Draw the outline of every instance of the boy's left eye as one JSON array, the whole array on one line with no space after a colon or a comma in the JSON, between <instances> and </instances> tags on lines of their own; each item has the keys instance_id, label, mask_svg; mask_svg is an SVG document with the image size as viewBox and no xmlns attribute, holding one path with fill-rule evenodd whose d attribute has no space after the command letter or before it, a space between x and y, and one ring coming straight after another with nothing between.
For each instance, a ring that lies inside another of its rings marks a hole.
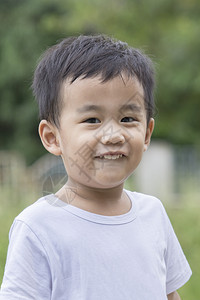
<instances>
[{"instance_id":1,"label":"boy's left eye","mask_svg":"<svg viewBox=\"0 0 200 300\"><path fill-rule=\"evenodd\" d=\"M121 119L121 122L132 122L137 121L132 117L125 117Z\"/></svg>"},{"instance_id":2,"label":"boy's left eye","mask_svg":"<svg viewBox=\"0 0 200 300\"><path fill-rule=\"evenodd\" d=\"M100 123L100 120L96 118L89 118L85 120L84 123L90 123L91 124Z\"/></svg>"}]
</instances>

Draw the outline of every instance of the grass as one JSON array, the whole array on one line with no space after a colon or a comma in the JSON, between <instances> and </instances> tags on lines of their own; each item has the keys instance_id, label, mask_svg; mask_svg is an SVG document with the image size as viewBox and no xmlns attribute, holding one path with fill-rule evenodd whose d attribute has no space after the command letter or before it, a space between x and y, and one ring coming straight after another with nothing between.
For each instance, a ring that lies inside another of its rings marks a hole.
<instances>
[{"instance_id":1,"label":"grass","mask_svg":"<svg viewBox=\"0 0 200 300\"><path fill-rule=\"evenodd\" d=\"M200 219L199 208L193 205L180 205L175 208L171 205L165 208L166 209L173 225L175 231L181 244L185 254L188 260L193 272L193 274L189 282L183 287L179 291L181 299L194 300L200 299L200 287L199 283L200 273L200 262L199 258L200 248ZM0 204L0 282L2 281L4 268L6 259L7 248L8 244L8 235L10 227L16 215L18 215L21 210L28 205L33 202L33 198L29 198L29 201L23 199L19 202L11 203L4 203L6 202Z\"/></svg>"},{"instance_id":2,"label":"grass","mask_svg":"<svg viewBox=\"0 0 200 300\"><path fill-rule=\"evenodd\" d=\"M182 287L179 291L179 293L182 299L193 300L200 299L200 287L199 283L200 273L200 262L199 258L200 250L200 220L199 207L191 207L185 206L177 209L173 209L172 207L166 209L170 218L175 231L189 263L192 270L193 274L191 278L186 285Z\"/></svg>"}]
</instances>

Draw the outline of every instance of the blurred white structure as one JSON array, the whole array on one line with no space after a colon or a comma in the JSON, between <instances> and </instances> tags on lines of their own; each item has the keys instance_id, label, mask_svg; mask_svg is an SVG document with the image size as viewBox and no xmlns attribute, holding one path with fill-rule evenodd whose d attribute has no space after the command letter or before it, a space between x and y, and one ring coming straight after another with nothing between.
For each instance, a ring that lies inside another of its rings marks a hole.
<instances>
[{"instance_id":1,"label":"blurred white structure","mask_svg":"<svg viewBox=\"0 0 200 300\"><path fill-rule=\"evenodd\" d=\"M143 193L147 193L148 194L153 195L162 199L167 199L169 195L171 195L174 189L174 172L175 174L174 166L175 168L174 159L174 153L173 148L170 144L160 141L152 142L148 150L144 153L143 158L140 164L134 174L134 181L136 185L138 190Z\"/></svg>"}]
</instances>

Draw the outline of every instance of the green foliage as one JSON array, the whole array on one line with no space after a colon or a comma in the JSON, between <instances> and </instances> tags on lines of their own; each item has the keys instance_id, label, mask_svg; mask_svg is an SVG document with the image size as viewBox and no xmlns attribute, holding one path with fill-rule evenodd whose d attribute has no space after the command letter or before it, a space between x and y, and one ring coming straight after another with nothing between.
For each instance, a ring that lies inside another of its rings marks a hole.
<instances>
[{"instance_id":1,"label":"green foliage","mask_svg":"<svg viewBox=\"0 0 200 300\"><path fill-rule=\"evenodd\" d=\"M33 72L37 61L43 51L58 40L64 37L72 35L96 33L105 33L127 42L132 46L142 48L152 57L156 64L157 76L157 88L156 95L158 111L157 120L157 126L154 134L155 138L164 138L175 143L198 143L200 126L199 118L200 104L199 98L200 92L199 58L200 46L200 28L199 24L200 8L198 0L176 0L147 1L119 0L33 0L0 0L0 33L1 37L0 52L0 89L1 97L0 106L1 148L14 149L25 155L29 164L44 153L37 134L37 108L30 89Z\"/></svg>"}]
</instances>

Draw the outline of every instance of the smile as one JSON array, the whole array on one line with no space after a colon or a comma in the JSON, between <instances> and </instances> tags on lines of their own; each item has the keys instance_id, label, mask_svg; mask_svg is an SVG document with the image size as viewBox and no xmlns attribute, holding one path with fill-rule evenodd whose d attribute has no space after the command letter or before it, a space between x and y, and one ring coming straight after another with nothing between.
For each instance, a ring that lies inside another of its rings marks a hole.
<instances>
[{"instance_id":1,"label":"smile","mask_svg":"<svg viewBox=\"0 0 200 300\"><path fill-rule=\"evenodd\" d=\"M119 159L123 157L126 157L126 155L122 153L112 152L108 152L110 153L106 153L100 154L94 158L104 159L111 160L115 160Z\"/></svg>"},{"instance_id":2,"label":"smile","mask_svg":"<svg viewBox=\"0 0 200 300\"><path fill-rule=\"evenodd\" d=\"M115 155L106 155L100 156L100 158L111 159L117 159L123 156L122 154L117 154L119 155L113 154Z\"/></svg>"}]
</instances>

